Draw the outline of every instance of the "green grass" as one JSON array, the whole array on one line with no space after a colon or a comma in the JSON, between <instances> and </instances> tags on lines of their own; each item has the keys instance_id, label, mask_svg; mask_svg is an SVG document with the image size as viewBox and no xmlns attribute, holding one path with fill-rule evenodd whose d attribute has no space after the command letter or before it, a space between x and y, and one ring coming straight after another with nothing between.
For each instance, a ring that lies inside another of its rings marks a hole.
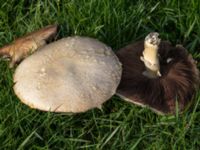
<instances>
[{"instance_id":1,"label":"green grass","mask_svg":"<svg viewBox=\"0 0 200 150\"><path fill-rule=\"evenodd\" d=\"M139 107L123 101L119 98L115 96L103 105L103 110L94 109L84 113L72 115L68 115L60 113L50 113L33 110L21 103L14 94L12 87L13 86L12 77L14 70L8 69L8 62L0 60L0 149L44 149L109 149L117 150L150 149L154 150L161 149L166 150L177 149L181 150L198 149L200 145L200 94L196 94L194 107L190 110L180 115L170 116L159 116L147 109ZM12 41L16 38L46 25L56 23L60 25L59 38L72 35L82 35L96 38L111 46L115 50L126 45L132 41L136 41L144 38L150 31L158 31L161 35L162 39L170 40L174 44L181 43L186 47L196 60L200 61L200 0L163 0L159 1L151 0L85 0L57 0L53 1L49 0L5 0L0 1L0 47Z\"/></svg>"}]
</instances>

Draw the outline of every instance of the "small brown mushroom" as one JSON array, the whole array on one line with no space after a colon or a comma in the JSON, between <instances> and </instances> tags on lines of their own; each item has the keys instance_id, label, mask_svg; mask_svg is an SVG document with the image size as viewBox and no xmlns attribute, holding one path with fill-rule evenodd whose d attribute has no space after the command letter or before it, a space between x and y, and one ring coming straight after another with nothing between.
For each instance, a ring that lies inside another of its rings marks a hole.
<instances>
[{"instance_id":1,"label":"small brown mushroom","mask_svg":"<svg viewBox=\"0 0 200 150\"><path fill-rule=\"evenodd\" d=\"M95 107L99 107L115 93L121 78L121 73L122 71L120 62L114 53L109 47L97 40L91 38L75 36L61 39L45 46L27 58L18 66L14 75L14 90L16 94L22 102L30 106L30 107L46 111L59 112L83 112Z\"/></svg>"},{"instance_id":2,"label":"small brown mushroom","mask_svg":"<svg viewBox=\"0 0 200 150\"><path fill-rule=\"evenodd\" d=\"M57 30L58 26L56 25L49 25L37 31L32 32L27 35L24 36L17 39L11 44L5 46L1 48L0 49L0 54L1 56L5 56L11 58L10 68L11 67L13 67L16 63L20 61L25 57L39 48L47 44L45 43L47 42L55 37L57 33Z\"/></svg>"},{"instance_id":3,"label":"small brown mushroom","mask_svg":"<svg viewBox=\"0 0 200 150\"><path fill-rule=\"evenodd\" d=\"M199 86L199 71L192 57L183 46L179 45L175 47L166 41L160 41L158 37L158 33L153 32L146 37L144 41L140 41L129 45L124 48L120 49L117 53L117 55L122 64L123 69L121 82L116 93L125 100L142 106L146 106L150 108L156 112L163 114L173 114L176 110L176 105L180 112L181 112L191 104L193 96Z\"/></svg>"}]
</instances>

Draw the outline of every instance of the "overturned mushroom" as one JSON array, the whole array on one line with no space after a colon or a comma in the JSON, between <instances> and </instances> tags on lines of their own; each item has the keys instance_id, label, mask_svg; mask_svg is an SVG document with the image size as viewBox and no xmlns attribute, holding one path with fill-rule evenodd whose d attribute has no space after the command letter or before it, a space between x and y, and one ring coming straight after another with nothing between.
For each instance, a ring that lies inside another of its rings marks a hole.
<instances>
[{"instance_id":1,"label":"overturned mushroom","mask_svg":"<svg viewBox=\"0 0 200 150\"><path fill-rule=\"evenodd\" d=\"M196 66L195 62L192 57L185 48L180 45L175 46L177 47L172 46L169 42L165 41L160 41L158 37L158 33L153 32L148 35L145 39L145 41L140 41L133 44L129 45L124 48L120 49L117 53L117 55L122 64L123 71L122 75L122 79L117 91L117 94L125 100L142 106L146 106L161 114L169 114L175 113L176 109L176 105L180 112L186 108L192 103L192 99L199 85L199 72Z\"/></svg>"},{"instance_id":2,"label":"overturned mushroom","mask_svg":"<svg viewBox=\"0 0 200 150\"><path fill-rule=\"evenodd\" d=\"M0 49L0 55L3 56L11 58L10 68L11 67L12 67L18 62L28 55L29 54L33 52L37 49L45 45L46 43L47 42L55 37L57 32L57 25L49 25L37 31L32 32L27 35L24 36L15 40L12 44L7 45L1 48Z\"/></svg>"},{"instance_id":3,"label":"overturned mushroom","mask_svg":"<svg viewBox=\"0 0 200 150\"><path fill-rule=\"evenodd\" d=\"M83 112L96 107L101 107L102 103L109 99L115 92L121 78L121 65L118 59L109 47L102 43L96 40L91 38L75 36L62 39L45 46L27 58L18 66L14 75L14 90L16 94L22 102L30 106L30 107L46 111L59 112Z\"/></svg>"}]
</instances>

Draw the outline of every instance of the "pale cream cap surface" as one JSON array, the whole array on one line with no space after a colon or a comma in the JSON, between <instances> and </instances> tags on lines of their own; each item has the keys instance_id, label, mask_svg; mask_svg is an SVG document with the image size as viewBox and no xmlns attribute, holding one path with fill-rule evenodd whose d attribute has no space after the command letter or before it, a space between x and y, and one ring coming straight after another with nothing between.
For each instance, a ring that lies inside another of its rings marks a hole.
<instances>
[{"instance_id":1,"label":"pale cream cap surface","mask_svg":"<svg viewBox=\"0 0 200 150\"><path fill-rule=\"evenodd\" d=\"M46 111L61 112L83 112L95 107L99 107L114 94L119 83L120 82L122 70L121 65L111 48L99 41L91 38L75 36L61 39L42 48L24 60L17 68L14 75L14 90L16 94L22 102L30 106L30 107Z\"/></svg>"}]
</instances>

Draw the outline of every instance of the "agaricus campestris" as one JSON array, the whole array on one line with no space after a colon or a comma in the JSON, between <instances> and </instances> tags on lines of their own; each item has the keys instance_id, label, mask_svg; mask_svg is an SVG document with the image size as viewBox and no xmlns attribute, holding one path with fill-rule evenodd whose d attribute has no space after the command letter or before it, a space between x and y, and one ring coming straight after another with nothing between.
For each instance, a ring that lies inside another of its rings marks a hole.
<instances>
[{"instance_id":1,"label":"agaricus campestris","mask_svg":"<svg viewBox=\"0 0 200 150\"><path fill-rule=\"evenodd\" d=\"M17 68L14 75L14 91L21 101L33 108L34 108L46 111L59 112L83 112L95 107L99 107L115 93L121 78L121 73L122 71L120 62L110 47L95 39L84 37L75 36L62 39L45 46L24 60Z\"/></svg>"},{"instance_id":2,"label":"agaricus campestris","mask_svg":"<svg viewBox=\"0 0 200 150\"><path fill-rule=\"evenodd\" d=\"M166 41L161 41L158 37L159 34L155 32L148 34L144 41L140 41L133 44L129 45L124 48L120 49L117 53L117 55L122 64L123 71L122 75L122 79L117 91L117 94L127 101L137 104L137 105L146 106L159 113L164 114L172 114L176 112L176 107L181 112L191 104L193 96L199 86L199 70L198 70L195 62L192 57L183 46L179 45L175 47Z\"/></svg>"},{"instance_id":3,"label":"agaricus campestris","mask_svg":"<svg viewBox=\"0 0 200 150\"><path fill-rule=\"evenodd\" d=\"M58 25L49 25L45 27L36 31L30 33L22 37L18 38L12 43L1 48L0 49L0 55L5 57L9 57L11 60L10 67L12 67L17 63L27 56L32 53L39 48L43 46L48 42L54 38L56 37Z\"/></svg>"}]
</instances>

